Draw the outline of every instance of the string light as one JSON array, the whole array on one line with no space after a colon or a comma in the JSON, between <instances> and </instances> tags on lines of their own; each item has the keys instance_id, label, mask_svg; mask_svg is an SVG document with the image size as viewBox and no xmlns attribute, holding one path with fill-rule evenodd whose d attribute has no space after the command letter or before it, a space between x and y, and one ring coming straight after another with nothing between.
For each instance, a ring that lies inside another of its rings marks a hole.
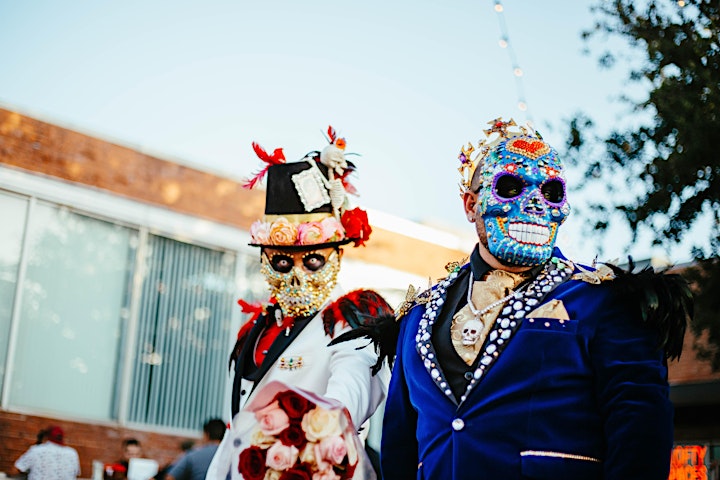
<instances>
[{"instance_id":1,"label":"string light","mask_svg":"<svg viewBox=\"0 0 720 480\"><path fill-rule=\"evenodd\" d=\"M529 123L532 124L531 116L528 112L528 106L525 98L523 80L524 73L523 69L519 66L510 38L504 16L504 7L500 0L494 0L494 10L497 14L500 31L500 38L498 42L499 47L506 50L510 59L518 98L517 107L520 111L525 112Z\"/></svg>"}]
</instances>

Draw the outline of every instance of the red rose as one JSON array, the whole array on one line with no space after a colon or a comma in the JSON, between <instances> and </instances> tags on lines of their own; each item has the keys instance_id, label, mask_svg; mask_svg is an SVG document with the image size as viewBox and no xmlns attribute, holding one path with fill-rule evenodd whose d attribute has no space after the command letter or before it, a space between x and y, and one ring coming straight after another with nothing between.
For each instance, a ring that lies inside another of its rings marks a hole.
<instances>
[{"instance_id":1,"label":"red rose","mask_svg":"<svg viewBox=\"0 0 720 480\"><path fill-rule=\"evenodd\" d=\"M263 480L265 476L265 471L266 451L256 446L252 446L240 452L238 470L242 474L244 479L249 480Z\"/></svg>"},{"instance_id":2,"label":"red rose","mask_svg":"<svg viewBox=\"0 0 720 480\"><path fill-rule=\"evenodd\" d=\"M278 435L278 439L286 446L294 446L301 450L307 442L304 431L303 430L299 423L294 423L284 430Z\"/></svg>"},{"instance_id":3,"label":"red rose","mask_svg":"<svg viewBox=\"0 0 720 480\"><path fill-rule=\"evenodd\" d=\"M277 394L275 398L278 402L280 406L286 413L291 420L301 420L306 413L315 407L315 404L304 397L290 390L286 390Z\"/></svg>"},{"instance_id":4,"label":"red rose","mask_svg":"<svg viewBox=\"0 0 720 480\"><path fill-rule=\"evenodd\" d=\"M341 222L345 230L346 237L354 240L354 246L356 247L364 244L369 238L370 234L372 231L368 221L367 212L359 208L355 208L350 210L346 210L341 217Z\"/></svg>"},{"instance_id":5,"label":"red rose","mask_svg":"<svg viewBox=\"0 0 720 480\"><path fill-rule=\"evenodd\" d=\"M304 463L298 465L285 471L280 475L279 480L312 480L312 474L310 466Z\"/></svg>"},{"instance_id":6,"label":"red rose","mask_svg":"<svg viewBox=\"0 0 720 480\"><path fill-rule=\"evenodd\" d=\"M349 480L353 478L355 469L356 469L357 463L354 465L348 465L343 462L346 465L340 466L335 466L333 469L338 476L343 480Z\"/></svg>"}]
</instances>

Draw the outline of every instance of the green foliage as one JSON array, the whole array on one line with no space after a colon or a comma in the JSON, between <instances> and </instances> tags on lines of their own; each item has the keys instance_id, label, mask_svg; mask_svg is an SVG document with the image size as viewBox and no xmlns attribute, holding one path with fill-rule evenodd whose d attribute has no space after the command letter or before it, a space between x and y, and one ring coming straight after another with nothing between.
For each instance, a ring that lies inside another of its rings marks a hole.
<instances>
[{"instance_id":1,"label":"green foliage","mask_svg":"<svg viewBox=\"0 0 720 480\"><path fill-rule=\"evenodd\" d=\"M692 1L651 0L640 2L629 0L607 0L592 8L598 18L594 28L582 34L585 40L623 40L628 47L599 53L599 62L602 67L615 68L624 63L629 66L628 81L641 84L647 92L646 99L623 99L630 108L635 124L619 127L605 135L597 134L591 118L580 113L568 123L567 155L571 163L583 166L585 173L585 184L600 183L608 186L622 178L623 195L608 195L591 206L591 225L602 234L613 215L620 213L635 234L641 226L656 231L655 244L670 244L681 241L688 230L702 216L713 218L707 237L690 239L696 246L694 252L705 277L695 279L702 288L697 297L693 329L696 333L707 332L711 345L703 354L713 362L714 369L720 366L720 319L716 316L720 308L720 267L717 260L720 251L720 2L704 0ZM589 150L602 144L601 155L588 155Z\"/></svg>"}]
</instances>

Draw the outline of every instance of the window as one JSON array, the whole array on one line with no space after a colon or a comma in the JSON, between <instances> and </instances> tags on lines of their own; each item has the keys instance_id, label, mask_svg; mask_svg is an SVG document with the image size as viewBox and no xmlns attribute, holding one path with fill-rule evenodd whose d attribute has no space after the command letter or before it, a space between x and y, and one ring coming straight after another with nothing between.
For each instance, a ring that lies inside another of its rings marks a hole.
<instances>
[{"instance_id":1,"label":"window","mask_svg":"<svg viewBox=\"0 0 720 480\"><path fill-rule=\"evenodd\" d=\"M2 228L0 228L0 394L4 382L8 352L11 323L21 255L20 255L27 212L28 199L0 192L0 209L2 221Z\"/></svg>"},{"instance_id":2,"label":"window","mask_svg":"<svg viewBox=\"0 0 720 480\"><path fill-rule=\"evenodd\" d=\"M133 253L129 243L136 233L126 228L80 215L63 208L38 202L32 210L28 225L25 257L26 267L20 295L20 305L14 349L9 396L9 404L45 411L52 411L99 419L109 419L114 390L122 318L127 316L128 282Z\"/></svg>"},{"instance_id":3,"label":"window","mask_svg":"<svg viewBox=\"0 0 720 480\"><path fill-rule=\"evenodd\" d=\"M64 415L79 418L194 430L211 416L223 416L229 408L228 358L240 318L237 297L253 300L267 295L264 281L259 272L257 257L226 248L211 248L148 233L147 228L94 217L57 204L0 191L0 208L3 224L0 234L0 381L4 387L1 407L37 413Z\"/></svg>"},{"instance_id":4,"label":"window","mask_svg":"<svg viewBox=\"0 0 720 480\"><path fill-rule=\"evenodd\" d=\"M211 250L156 236L150 236L149 240L138 325L137 343L134 354L129 421L147 424L194 429L212 416L223 416L224 411L227 374L228 345L231 338L231 309L236 308L235 302L236 288L234 282L235 254Z\"/></svg>"}]
</instances>

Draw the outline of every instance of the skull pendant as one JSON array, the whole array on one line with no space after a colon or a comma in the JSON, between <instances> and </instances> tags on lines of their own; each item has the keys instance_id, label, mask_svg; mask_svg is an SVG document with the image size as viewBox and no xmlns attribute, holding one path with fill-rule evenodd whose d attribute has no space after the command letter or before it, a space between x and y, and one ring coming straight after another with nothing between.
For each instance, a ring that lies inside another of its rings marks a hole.
<instances>
[{"instance_id":1,"label":"skull pendant","mask_svg":"<svg viewBox=\"0 0 720 480\"><path fill-rule=\"evenodd\" d=\"M475 318L468 321L463 324L462 335L462 345L467 346L474 345L480 337L484 326L482 322L476 318Z\"/></svg>"}]
</instances>

